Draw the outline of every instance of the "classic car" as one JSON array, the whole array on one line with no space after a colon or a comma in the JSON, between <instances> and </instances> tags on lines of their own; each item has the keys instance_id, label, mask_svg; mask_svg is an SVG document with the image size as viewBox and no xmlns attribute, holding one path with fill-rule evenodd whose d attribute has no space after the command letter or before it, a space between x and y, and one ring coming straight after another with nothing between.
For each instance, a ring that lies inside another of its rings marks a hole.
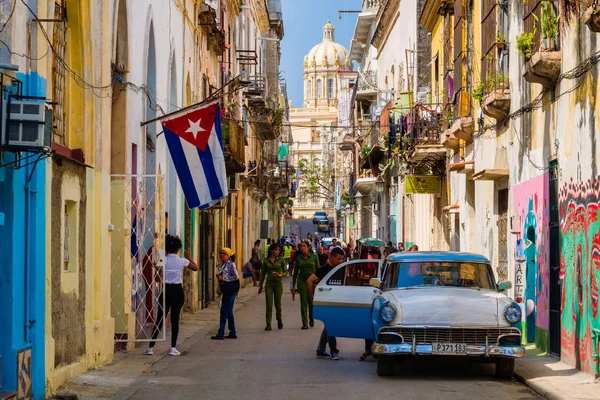
<instances>
[{"instance_id":1,"label":"classic car","mask_svg":"<svg viewBox=\"0 0 600 400\"><path fill-rule=\"evenodd\" d=\"M431 355L479 357L483 361L496 363L496 376L503 378L513 377L515 358L525 356L525 350L521 342L521 307L502 292L512 287L509 281L496 283L489 259L477 254L450 252L398 252L383 260L356 260L341 264L330 272L317 286L314 299L314 316L325 324L329 335L340 337L374 339L372 350L377 360L377 375L382 376L393 375L395 363L407 356Z\"/></svg>"},{"instance_id":2,"label":"classic car","mask_svg":"<svg viewBox=\"0 0 600 400\"><path fill-rule=\"evenodd\" d=\"M316 211L313 216L313 224L317 224L319 221L324 219L326 220L328 219L327 214L325 211Z\"/></svg>"}]
</instances>

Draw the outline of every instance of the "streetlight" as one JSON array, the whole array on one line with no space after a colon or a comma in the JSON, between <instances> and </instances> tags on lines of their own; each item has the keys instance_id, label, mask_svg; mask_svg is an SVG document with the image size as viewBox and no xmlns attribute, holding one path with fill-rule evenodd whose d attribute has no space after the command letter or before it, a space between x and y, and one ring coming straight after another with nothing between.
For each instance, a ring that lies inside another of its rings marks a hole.
<instances>
[{"instance_id":1,"label":"streetlight","mask_svg":"<svg viewBox=\"0 0 600 400\"><path fill-rule=\"evenodd\" d=\"M377 192L381 193L384 191L385 187L385 181L382 175L379 175L376 180L376 188Z\"/></svg>"}]
</instances>

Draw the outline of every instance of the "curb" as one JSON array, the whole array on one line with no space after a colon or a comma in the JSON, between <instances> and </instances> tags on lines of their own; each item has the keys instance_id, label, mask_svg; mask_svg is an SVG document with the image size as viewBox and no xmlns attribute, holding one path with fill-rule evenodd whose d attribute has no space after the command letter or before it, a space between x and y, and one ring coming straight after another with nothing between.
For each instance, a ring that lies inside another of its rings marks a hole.
<instances>
[{"instance_id":1,"label":"curb","mask_svg":"<svg viewBox=\"0 0 600 400\"><path fill-rule=\"evenodd\" d=\"M526 379L515 370L514 375L515 379L519 381L531 389L540 396L545 399L552 400L572 400L572 397L568 397L551 390L548 390L546 385Z\"/></svg>"}]
</instances>

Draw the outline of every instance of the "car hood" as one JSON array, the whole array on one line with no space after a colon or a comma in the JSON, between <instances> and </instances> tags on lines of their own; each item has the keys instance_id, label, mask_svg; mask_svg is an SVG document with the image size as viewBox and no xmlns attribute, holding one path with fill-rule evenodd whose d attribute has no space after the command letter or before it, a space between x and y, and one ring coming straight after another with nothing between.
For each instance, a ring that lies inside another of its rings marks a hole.
<instances>
[{"instance_id":1,"label":"car hood","mask_svg":"<svg viewBox=\"0 0 600 400\"><path fill-rule=\"evenodd\" d=\"M509 326L503 316L504 308L512 301L506 296L492 290L480 290L467 288L447 287L432 287L428 288L397 289L389 291L390 301L396 305L398 312L393 324L412 325L466 326Z\"/></svg>"}]
</instances>

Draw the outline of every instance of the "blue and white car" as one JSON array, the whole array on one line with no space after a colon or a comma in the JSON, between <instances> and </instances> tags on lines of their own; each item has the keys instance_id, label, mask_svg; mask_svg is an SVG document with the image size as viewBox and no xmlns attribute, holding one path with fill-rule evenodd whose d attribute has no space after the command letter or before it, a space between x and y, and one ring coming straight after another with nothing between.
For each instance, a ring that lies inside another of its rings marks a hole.
<instances>
[{"instance_id":1,"label":"blue and white car","mask_svg":"<svg viewBox=\"0 0 600 400\"><path fill-rule=\"evenodd\" d=\"M385 260L356 260L341 264L329 273L317 286L314 299L314 316L325 324L329 335L350 338L374 339L372 350L377 359L377 375L382 376L393 375L395 363L407 356L437 355L478 357L487 362L495 362L497 377L510 379L514 371L515 359L526 355L521 342L521 308L502 292L512 287L509 281L496 283L489 259L477 254L450 252L399 252L391 255Z\"/></svg>"}]
</instances>

